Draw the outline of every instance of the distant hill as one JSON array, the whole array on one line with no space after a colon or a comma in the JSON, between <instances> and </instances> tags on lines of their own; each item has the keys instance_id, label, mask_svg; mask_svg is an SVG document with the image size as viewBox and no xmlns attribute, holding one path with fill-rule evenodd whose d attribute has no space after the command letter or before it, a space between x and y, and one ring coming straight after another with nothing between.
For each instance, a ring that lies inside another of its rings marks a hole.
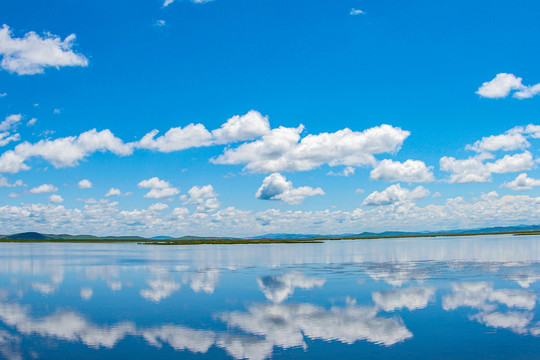
<instances>
[{"instance_id":1,"label":"distant hill","mask_svg":"<svg viewBox=\"0 0 540 360\"><path fill-rule=\"evenodd\" d=\"M271 233L253 237L242 238L228 237L214 237L192 236L173 237L164 235L148 238L137 236L106 236L82 235L58 234L43 234L36 232L26 232L9 235L0 235L0 240L20 240L63 241L87 241L104 242L108 241L123 242L174 241L239 240L256 240L273 239L277 240L296 239L326 239L384 237L419 236L459 235L460 234L485 234L494 233L540 231L540 225L517 225L504 227L500 226L483 228L448 230L428 232L411 232L389 231L376 233L370 232L339 234L304 234L282 233Z\"/></svg>"},{"instance_id":2,"label":"distant hill","mask_svg":"<svg viewBox=\"0 0 540 360\"><path fill-rule=\"evenodd\" d=\"M25 232L23 233L19 233L1 237L4 239L15 240L43 240L48 239L50 238L42 234L35 232Z\"/></svg>"},{"instance_id":3,"label":"distant hill","mask_svg":"<svg viewBox=\"0 0 540 360\"><path fill-rule=\"evenodd\" d=\"M489 233L514 232L517 231L540 231L540 225L514 225L516 226L500 227L493 227L470 229L444 230L439 231L405 232L398 231L372 232L324 235L304 234L276 233L270 233L254 237L250 237L250 239L291 239L296 238L300 239L323 238L335 238L368 237L387 237L423 235L454 234L466 234Z\"/></svg>"},{"instance_id":4,"label":"distant hill","mask_svg":"<svg viewBox=\"0 0 540 360\"><path fill-rule=\"evenodd\" d=\"M148 239L153 240L169 240L174 238L170 236L169 236L155 236Z\"/></svg>"}]
</instances>

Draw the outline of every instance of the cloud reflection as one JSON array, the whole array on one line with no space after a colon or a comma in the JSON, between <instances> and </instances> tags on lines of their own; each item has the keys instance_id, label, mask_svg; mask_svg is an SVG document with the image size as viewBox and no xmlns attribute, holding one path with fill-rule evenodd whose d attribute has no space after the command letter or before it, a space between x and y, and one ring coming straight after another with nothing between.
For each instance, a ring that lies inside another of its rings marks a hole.
<instances>
[{"instance_id":1,"label":"cloud reflection","mask_svg":"<svg viewBox=\"0 0 540 360\"><path fill-rule=\"evenodd\" d=\"M326 281L325 279L313 278L306 277L304 274L298 271L294 271L278 276L269 276L259 277L257 280L259 287L263 292L266 298L271 301L276 303L280 303L293 294L296 288L307 289L311 289L315 287L322 287Z\"/></svg>"}]
</instances>

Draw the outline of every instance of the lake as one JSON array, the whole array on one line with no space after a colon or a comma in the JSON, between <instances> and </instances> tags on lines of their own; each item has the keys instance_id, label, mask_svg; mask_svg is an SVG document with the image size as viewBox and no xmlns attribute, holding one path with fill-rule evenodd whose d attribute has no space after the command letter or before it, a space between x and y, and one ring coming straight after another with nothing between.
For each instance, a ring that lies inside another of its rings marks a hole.
<instances>
[{"instance_id":1,"label":"lake","mask_svg":"<svg viewBox=\"0 0 540 360\"><path fill-rule=\"evenodd\" d=\"M328 359L332 358L445 359L540 359L540 313L537 306L540 290L540 236L493 235L489 236L328 241L323 243L291 244L166 246L115 244L0 243L0 357L6 359L137 359L160 358L205 359Z\"/></svg>"}]
</instances>

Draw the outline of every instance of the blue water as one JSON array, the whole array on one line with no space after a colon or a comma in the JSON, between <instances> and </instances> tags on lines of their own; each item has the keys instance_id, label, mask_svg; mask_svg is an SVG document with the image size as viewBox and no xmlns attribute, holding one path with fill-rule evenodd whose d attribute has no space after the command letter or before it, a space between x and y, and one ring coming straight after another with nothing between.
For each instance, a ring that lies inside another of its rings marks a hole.
<instances>
[{"instance_id":1,"label":"blue water","mask_svg":"<svg viewBox=\"0 0 540 360\"><path fill-rule=\"evenodd\" d=\"M336 359L340 358L435 359L540 359L540 313L537 306L540 293L540 236L497 236L339 241L311 244L169 246L147 246L132 244L0 244L0 359L140 359L159 358L206 359Z\"/></svg>"}]
</instances>

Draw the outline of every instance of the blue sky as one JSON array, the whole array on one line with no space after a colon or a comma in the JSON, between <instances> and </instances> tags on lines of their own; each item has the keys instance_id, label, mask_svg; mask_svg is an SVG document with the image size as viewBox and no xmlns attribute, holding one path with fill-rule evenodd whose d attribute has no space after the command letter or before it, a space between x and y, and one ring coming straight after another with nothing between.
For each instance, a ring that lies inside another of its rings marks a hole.
<instances>
[{"instance_id":1,"label":"blue sky","mask_svg":"<svg viewBox=\"0 0 540 360\"><path fill-rule=\"evenodd\" d=\"M31 231L105 234L176 235L255 235L271 232L340 233L394 230L425 230L540 223L540 172L538 168L540 73L538 66L540 27L535 17L540 7L535 1L509 2L355 1L174 1L169 4L151 0L143 2L121 1L110 2L20 1L0 4L0 99L1 188L0 221L5 232Z\"/></svg>"}]
</instances>

